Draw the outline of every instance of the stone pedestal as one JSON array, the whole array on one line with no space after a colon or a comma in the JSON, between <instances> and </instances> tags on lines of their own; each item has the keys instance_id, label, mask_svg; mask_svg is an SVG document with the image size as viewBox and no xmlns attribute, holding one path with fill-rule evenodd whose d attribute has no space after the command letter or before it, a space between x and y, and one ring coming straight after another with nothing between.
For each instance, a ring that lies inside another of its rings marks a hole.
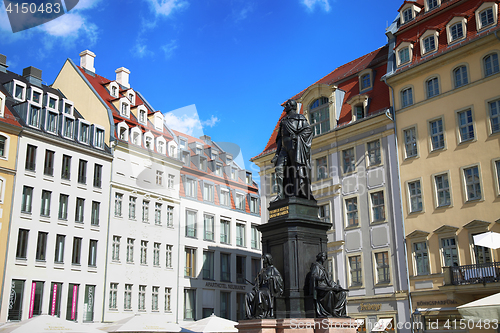
<instances>
[{"instance_id":1,"label":"stone pedestal","mask_svg":"<svg viewBox=\"0 0 500 333\"><path fill-rule=\"evenodd\" d=\"M305 296L304 291L306 279L311 263L316 262L316 255L322 251L327 251L327 236L326 231L330 228L331 224L323 222L318 218L318 207L316 201L301 198L291 197L269 204L269 222L258 227L262 234L263 253L270 253L273 257L273 264L281 272L284 282L284 296L276 299L276 318L314 318L314 310L311 297Z\"/></svg>"},{"instance_id":2,"label":"stone pedestal","mask_svg":"<svg viewBox=\"0 0 500 333\"><path fill-rule=\"evenodd\" d=\"M348 318L285 318L281 319L265 319L245 320L241 321L235 326L238 330L239 333L355 333L357 328L358 324L354 319Z\"/></svg>"}]
</instances>

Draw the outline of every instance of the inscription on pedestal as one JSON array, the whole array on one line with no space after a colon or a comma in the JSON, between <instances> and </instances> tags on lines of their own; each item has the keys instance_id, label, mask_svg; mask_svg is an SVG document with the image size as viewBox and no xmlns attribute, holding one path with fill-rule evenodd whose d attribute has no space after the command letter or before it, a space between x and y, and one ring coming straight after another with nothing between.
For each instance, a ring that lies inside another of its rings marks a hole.
<instances>
[{"instance_id":1,"label":"inscription on pedestal","mask_svg":"<svg viewBox=\"0 0 500 333\"><path fill-rule=\"evenodd\" d=\"M278 209L270 210L269 213L269 219L281 216L288 215L289 211L289 206L285 206Z\"/></svg>"}]
</instances>

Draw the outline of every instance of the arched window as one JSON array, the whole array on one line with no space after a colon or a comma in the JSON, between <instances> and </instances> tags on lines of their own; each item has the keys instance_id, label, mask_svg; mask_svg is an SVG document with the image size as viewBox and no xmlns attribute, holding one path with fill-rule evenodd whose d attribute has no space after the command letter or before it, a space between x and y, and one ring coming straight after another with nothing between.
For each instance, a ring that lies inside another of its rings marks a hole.
<instances>
[{"instance_id":1,"label":"arched window","mask_svg":"<svg viewBox=\"0 0 500 333\"><path fill-rule=\"evenodd\" d=\"M362 76L361 81L361 88L362 90L370 87L371 85L371 78L370 74L366 74Z\"/></svg>"},{"instance_id":2,"label":"arched window","mask_svg":"<svg viewBox=\"0 0 500 333\"><path fill-rule=\"evenodd\" d=\"M497 53L493 53L488 55L483 59L485 75L486 77L494 74L499 72L499 66L498 55Z\"/></svg>"},{"instance_id":3,"label":"arched window","mask_svg":"<svg viewBox=\"0 0 500 333\"><path fill-rule=\"evenodd\" d=\"M5 158L7 157L8 149L8 137L4 136L5 135L0 135L0 157L4 157Z\"/></svg>"},{"instance_id":4,"label":"arched window","mask_svg":"<svg viewBox=\"0 0 500 333\"><path fill-rule=\"evenodd\" d=\"M310 116L310 122L312 127L314 131L314 135L318 135L326 132L330 130L329 111L329 107L328 98L324 97L320 97L322 98L317 99L311 104L309 108Z\"/></svg>"},{"instance_id":5,"label":"arched window","mask_svg":"<svg viewBox=\"0 0 500 333\"><path fill-rule=\"evenodd\" d=\"M412 105L413 103L412 88L410 87L401 91L401 104L402 108Z\"/></svg>"},{"instance_id":6,"label":"arched window","mask_svg":"<svg viewBox=\"0 0 500 333\"><path fill-rule=\"evenodd\" d=\"M464 66L457 67L453 72L453 73L455 88L461 87L462 86L468 84L468 78L467 71L467 67L463 65Z\"/></svg>"},{"instance_id":7,"label":"arched window","mask_svg":"<svg viewBox=\"0 0 500 333\"><path fill-rule=\"evenodd\" d=\"M438 78L436 77L435 77L428 79L426 82L426 86L427 98L430 98L435 96L439 94L439 85Z\"/></svg>"}]
</instances>

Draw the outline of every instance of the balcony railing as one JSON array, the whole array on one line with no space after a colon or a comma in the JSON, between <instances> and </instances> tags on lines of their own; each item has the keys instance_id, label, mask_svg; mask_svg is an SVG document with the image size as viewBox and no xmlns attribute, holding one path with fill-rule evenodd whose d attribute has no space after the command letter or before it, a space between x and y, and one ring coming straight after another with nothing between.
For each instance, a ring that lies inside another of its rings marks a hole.
<instances>
[{"instance_id":1,"label":"balcony railing","mask_svg":"<svg viewBox=\"0 0 500 333\"><path fill-rule=\"evenodd\" d=\"M493 262L491 263L474 264L468 265L456 266L448 267L450 271L451 284L456 285L481 284L500 282L500 262Z\"/></svg>"}]
</instances>

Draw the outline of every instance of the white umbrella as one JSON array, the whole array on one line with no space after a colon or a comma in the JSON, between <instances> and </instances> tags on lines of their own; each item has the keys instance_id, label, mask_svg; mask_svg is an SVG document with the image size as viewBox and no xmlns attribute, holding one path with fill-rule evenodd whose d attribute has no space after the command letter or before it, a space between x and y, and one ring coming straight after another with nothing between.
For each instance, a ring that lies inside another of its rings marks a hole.
<instances>
[{"instance_id":1,"label":"white umbrella","mask_svg":"<svg viewBox=\"0 0 500 333\"><path fill-rule=\"evenodd\" d=\"M106 332L181 332L182 328L178 324L174 323L168 322L165 316L158 314L159 315L151 314L137 314L134 316L128 317L106 325L100 327L100 329Z\"/></svg>"},{"instance_id":2,"label":"white umbrella","mask_svg":"<svg viewBox=\"0 0 500 333\"><path fill-rule=\"evenodd\" d=\"M457 308L462 317L467 320L471 320L478 321L482 320L489 319L490 321L495 319L500 321L500 293L492 295L457 307Z\"/></svg>"},{"instance_id":3,"label":"white umbrella","mask_svg":"<svg viewBox=\"0 0 500 333\"><path fill-rule=\"evenodd\" d=\"M191 324L185 324L184 327L191 331L196 332L201 332L205 333L212 332L238 332L238 329L234 327L239 323L237 322L218 317L214 314L210 315L212 316L194 322Z\"/></svg>"},{"instance_id":4,"label":"white umbrella","mask_svg":"<svg viewBox=\"0 0 500 333\"><path fill-rule=\"evenodd\" d=\"M0 326L0 333L46 333L50 332L67 333L103 333L103 332L93 327L66 320L58 317L46 315L42 315L18 322L13 322Z\"/></svg>"},{"instance_id":5,"label":"white umbrella","mask_svg":"<svg viewBox=\"0 0 500 333\"><path fill-rule=\"evenodd\" d=\"M487 247L489 248L496 249L500 248L500 234L495 232L490 231L488 232L476 235L473 236L474 240L474 245L479 246Z\"/></svg>"}]
</instances>

